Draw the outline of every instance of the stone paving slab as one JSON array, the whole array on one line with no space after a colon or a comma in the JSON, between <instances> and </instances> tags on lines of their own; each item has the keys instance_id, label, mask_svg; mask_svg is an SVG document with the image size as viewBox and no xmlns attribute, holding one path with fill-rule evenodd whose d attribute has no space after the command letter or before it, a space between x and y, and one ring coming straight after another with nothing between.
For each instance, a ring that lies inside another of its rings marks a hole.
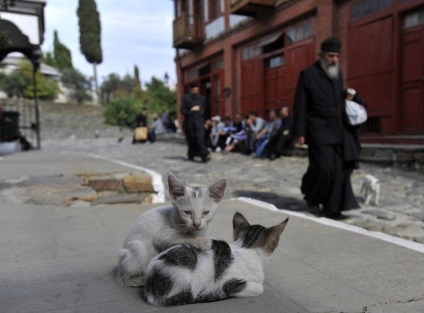
<instances>
[{"instance_id":1,"label":"stone paving slab","mask_svg":"<svg viewBox=\"0 0 424 313\"><path fill-rule=\"evenodd\" d=\"M280 244L266 270L265 292L262 296L246 299L234 299L213 303L191 305L170 309L157 309L146 304L140 299L140 289L117 286L111 273L116 263L115 253L131 225L140 214L155 205L116 205L60 207L10 203L0 195L0 248L3 252L0 257L0 294L1 312L153 312L303 312L349 312L422 313L424 298L424 254L392 243L320 223L312 219L292 216ZM86 156L31 152L14 158L6 157L0 164L0 181L28 175L36 176L79 173L83 170L94 169L98 171L123 170L124 166ZM225 200L211 225L211 237L231 241L231 219L236 210L242 212L250 222L271 226L285 219L287 212L267 210L256 205L239 200Z\"/></svg>"}]
</instances>

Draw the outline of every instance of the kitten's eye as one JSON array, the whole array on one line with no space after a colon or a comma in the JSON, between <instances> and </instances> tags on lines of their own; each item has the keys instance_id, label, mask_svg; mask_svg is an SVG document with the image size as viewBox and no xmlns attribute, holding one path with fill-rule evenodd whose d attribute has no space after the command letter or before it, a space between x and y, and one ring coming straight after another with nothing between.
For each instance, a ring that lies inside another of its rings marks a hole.
<instances>
[{"instance_id":1,"label":"kitten's eye","mask_svg":"<svg viewBox=\"0 0 424 313\"><path fill-rule=\"evenodd\" d=\"M183 212L187 215L191 215L191 211L185 211Z\"/></svg>"},{"instance_id":2,"label":"kitten's eye","mask_svg":"<svg viewBox=\"0 0 424 313\"><path fill-rule=\"evenodd\" d=\"M205 211L204 210L203 215L208 215L209 213L209 211Z\"/></svg>"}]
</instances>

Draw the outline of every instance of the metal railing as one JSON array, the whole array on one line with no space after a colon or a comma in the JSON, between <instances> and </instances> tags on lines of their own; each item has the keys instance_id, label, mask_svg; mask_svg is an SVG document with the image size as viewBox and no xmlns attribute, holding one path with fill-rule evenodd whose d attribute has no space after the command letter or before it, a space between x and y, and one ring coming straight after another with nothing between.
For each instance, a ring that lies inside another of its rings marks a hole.
<instances>
[{"instance_id":1,"label":"metal railing","mask_svg":"<svg viewBox=\"0 0 424 313\"><path fill-rule=\"evenodd\" d=\"M2 128L0 141L20 140L24 140L30 144L32 148L40 148L39 119L37 112L38 108L34 100L20 99L14 99L12 100L0 100L0 106L4 113L2 123Z\"/></svg>"}]
</instances>

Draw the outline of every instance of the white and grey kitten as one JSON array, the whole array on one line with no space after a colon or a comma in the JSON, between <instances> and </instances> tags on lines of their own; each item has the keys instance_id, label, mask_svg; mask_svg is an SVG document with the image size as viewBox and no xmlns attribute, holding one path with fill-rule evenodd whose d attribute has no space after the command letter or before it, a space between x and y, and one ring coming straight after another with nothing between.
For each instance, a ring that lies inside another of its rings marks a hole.
<instances>
[{"instance_id":1,"label":"white and grey kitten","mask_svg":"<svg viewBox=\"0 0 424 313\"><path fill-rule=\"evenodd\" d=\"M173 206L155 208L142 214L131 228L118 253L119 262L117 270L117 280L119 284L133 287L143 285L145 271L150 260L161 252L174 245L187 244L201 250L207 250L211 248L212 240L205 238L208 225L212 220L220 202L223 198L227 180L223 179L208 187L193 187L184 185L171 173L168 177L169 191Z\"/></svg>"},{"instance_id":2,"label":"white and grey kitten","mask_svg":"<svg viewBox=\"0 0 424 313\"><path fill-rule=\"evenodd\" d=\"M172 247L152 259L147 269L146 276L146 282L143 293L145 300L150 304L157 306L169 306L203 302L210 302L235 297L250 297L257 296L263 293L264 270L264 264L271 255L278 245L280 237L288 221L288 218L280 224L270 228L266 228L260 225L250 225L242 214L236 213L233 219L233 234L235 242L230 245L224 241L212 240L212 250L202 251L188 245L180 245Z\"/></svg>"},{"instance_id":3,"label":"white and grey kitten","mask_svg":"<svg viewBox=\"0 0 424 313\"><path fill-rule=\"evenodd\" d=\"M375 177L369 174L368 174L364 176L362 185L361 190L361 194L363 194L365 199L364 204L368 205L373 197L374 203L377 207L379 205L380 189L380 181Z\"/></svg>"}]
</instances>

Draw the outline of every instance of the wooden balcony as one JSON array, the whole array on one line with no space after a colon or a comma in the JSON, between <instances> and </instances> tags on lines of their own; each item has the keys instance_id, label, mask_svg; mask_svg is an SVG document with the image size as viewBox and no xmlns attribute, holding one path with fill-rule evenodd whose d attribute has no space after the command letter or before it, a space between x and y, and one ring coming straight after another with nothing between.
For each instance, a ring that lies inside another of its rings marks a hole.
<instances>
[{"instance_id":1,"label":"wooden balcony","mask_svg":"<svg viewBox=\"0 0 424 313\"><path fill-rule=\"evenodd\" d=\"M230 13L232 14L250 16L255 16L260 13L264 11L274 9L276 2L276 0L230 0Z\"/></svg>"},{"instance_id":2,"label":"wooden balcony","mask_svg":"<svg viewBox=\"0 0 424 313\"><path fill-rule=\"evenodd\" d=\"M176 48L188 49L192 49L203 44L204 40L204 33L203 24L201 18L197 16L189 15L183 12L180 17L174 20L173 27L173 32L174 37L173 42L173 47Z\"/></svg>"}]
</instances>

